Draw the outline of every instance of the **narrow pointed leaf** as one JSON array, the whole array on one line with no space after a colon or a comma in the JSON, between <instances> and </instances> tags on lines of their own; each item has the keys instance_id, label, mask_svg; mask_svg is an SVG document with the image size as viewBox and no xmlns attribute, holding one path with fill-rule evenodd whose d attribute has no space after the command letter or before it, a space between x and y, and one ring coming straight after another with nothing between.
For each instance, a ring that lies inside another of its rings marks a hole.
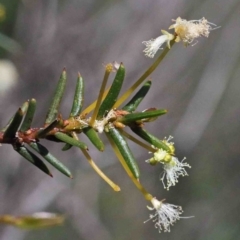
<instances>
[{"instance_id":1,"label":"narrow pointed leaf","mask_svg":"<svg viewBox=\"0 0 240 240\"><path fill-rule=\"evenodd\" d=\"M16 133L19 128L23 118L24 114L21 108L20 107L14 116L12 120L8 126L4 133L4 138L8 139L9 138L14 138Z\"/></svg>"},{"instance_id":2,"label":"narrow pointed leaf","mask_svg":"<svg viewBox=\"0 0 240 240\"><path fill-rule=\"evenodd\" d=\"M53 98L49 109L46 117L45 124L49 124L54 121L54 120L57 116L60 103L65 89L67 79L66 70L64 69L61 75Z\"/></svg>"},{"instance_id":3,"label":"narrow pointed leaf","mask_svg":"<svg viewBox=\"0 0 240 240\"><path fill-rule=\"evenodd\" d=\"M21 109L23 113L23 115L25 115L28 109L29 105L29 101L26 101L26 103L25 101L21 107Z\"/></svg>"},{"instance_id":4,"label":"narrow pointed leaf","mask_svg":"<svg viewBox=\"0 0 240 240\"><path fill-rule=\"evenodd\" d=\"M139 120L144 120L150 118L156 117L167 113L167 111L163 109L159 109L161 110L148 111L139 113L134 113L128 114L118 119L118 121L124 124L129 124L135 122Z\"/></svg>"},{"instance_id":5,"label":"narrow pointed leaf","mask_svg":"<svg viewBox=\"0 0 240 240\"><path fill-rule=\"evenodd\" d=\"M168 152L171 152L170 148L162 141L155 137L155 136L148 132L144 129L140 127L131 127L131 130L143 139L148 142L152 145L156 147L157 148L163 149L164 150Z\"/></svg>"},{"instance_id":6,"label":"narrow pointed leaf","mask_svg":"<svg viewBox=\"0 0 240 240\"><path fill-rule=\"evenodd\" d=\"M97 117L99 119L103 117L105 113L111 109L117 100L119 94L124 80L125 74L125 69L123 65L124 64L120 64L119 68L116 74L115 78L109 91L106 97L103 101L99 109Z\"/></svg>"},{"instance_id":7,"label":"narrow pointed leaf","mask_svg":"<svg viewBox=\"0 0 240 240\"><path fill-rule=\"evenodd\" d=\"M49 152L44 146L39 143L30 143L29 145L37 152L46 160L53 166L58 170L68 177L72 178L72 175L69 169L63 164L55 157L50 153Z\"/></svg>"},{"instance_id":8,"label":"narrow pointed leaf","mask_svg":"<svg viewBox=\"0 0 240 240\"><path fill-rule=\"evenodd\" d=\"M39 138L43 138L52 130L58 125L59 121L57 118L56 120L55 120L50 124L46 127L42 129L39 130L37 134L38 139Z\"/></svg>"},{"instance_id":9,"label":"narrow pointed leaf","mask_svg":"<svg viewBox=\"0 0 240 240\"><path fill-rule=\"evenodd\" d=\"M84 97L83 95L84 93L84 83L83 79L80 74L78 76L77 83L75 91L74 99L72 107L70 116L73 117L78 116L80 113L82 109Z\"/></svg>"},{"instance_id":10,"label":"narrow pointed leaf","mask_svg":"<svg viewBox=\"0 0 240 240\"><path fill-rule=\"evenodd\" d=\"M132 112L136 110L138 106L144 98L148 92L151 86L151 81L147 81L134 96L122 109L123 110L130 112Z\"/></svg>"},{"instance_id":11,"label":"narrow pointed leaf","mask_svg":"<svg viewBox=\"0 0 240 240\"><path fill-rule=\"evenodd\" d=\"M84 149L87 150L88 148L86 144L77 140L73 139L75 138L70 137L67 135L63 133L59 132L58 132L54 135L57 139L61 140L61 141L69 144L80 148L80 149Z\"/></svg>"},{"instance_id":12,"label":"narrow pointed leaf","mask_svg":"<svg viewBox=\"0 0 240 240\"><path fill-rule=\"evenodd\" d=\"M36 101L35 99L31 99L29 102L29 104L25 117L21 126L20 131L22 131L23 132L28 130L31 126L34 115L36 108Z\"/></svg>"},{"instance_id":13,"label":"narrow pointed leaf","mask_svg":"<svg viewBox=\"0 0 240 240\"><path fill-rule=\"evenodd\" d=\"M159 116L155 116L155 117L146 118L141 120L140 122L151 122L156 120ZM142 111L143 112L147 112L159 110L155 108L149 108ZM167 110L165 110L166 112L164 113L167 113Z\"/></svg>"},{"instance_id":14,"label":"narrow pointed leaf","mask_svg":"<svg viewBox=\"0 0 240 240\"><path fill-rule=\"evenodd\" d=\"M55 135L48 135L44 138L50 141L61 143L59 142L64 142L55 137Z\"/></svg>"},{"instance_id":15,"label":"narrow pointed leaf","mask_svg":"<svg viewBox=\"0 0 240 240\"><path fill-rule=\"evenodd\" d=\"M27 110L29 105L28 101L26 101L26 103L25 101L21 107L21 109L23 113L24 116ZM11 123L15 116L15 114L8 122L6 126L0 130L1 132L5 132Z\"/></svg>"},{"instance_id":16,"label":"narrow pointed leaf","mask_svg":"<svg viewBox=\"0 0 240 240\"><path fill-rule=\"evenodd\" d=\"M22 146L18 147L14 147L14 151L15 150L22 156L27 160L37 167L41 170L48 175L52 177L52 175L48 168L47 167L40 158L39 158L34 154L27 149L26 147Z\"/></svg>"},{"instance_id":17,"label":"narrow pointed leaf","mask_svg":"<svg viewBox=\"0 0 240 240\"><path fill-rule=\"evenodd\" d=\"M62 149L62 151L66 151L72 148L74 146L72 145L71 145L67 143L66 143ZM78 140L77 134L74 132L73 132L68 135L76 140Z\"/></svg>"},{"instance_id":18,"label":"narrow pointed leaf","mask_svg":"<svg viewBox=\"0 0 240 240\"><path fill-rule=\"evenodd\" d=\"M0 131L4 133L7 129L11 123L14 117L14 116L10 118L6 126L1 129Z\"/></svg>"},{"instance_id":19,"label":"narrow pointed leaf","mask_svg":"<svg viewBox=\"0 0 240 240\"><path fill-rule=\"evenodd\" d=\"M162 52L161 54L153 63L143 74L137 81L135 81L133 85L120 97L114 106L116 108L117 108L131 95L134 90L140 86L143 82L158 66L162 61L169 51L170 50L167 46ZM174 39L170 41L170 47L172 47L174 45L176 37Z\"/></svg>"},{"instance_id":20,"label":"narrow pointed leaf","mask_svg":"<svg viewBox=\"0 0 240 240\"><path fill-rule=\"evenodd\" d=\"M140 175L140 172L138 166L134 157L126 141L116 128L112 127L110 127L109 130L110 131L105 133L113 140L113 141L116 145L124 159L129 168L133 175L136 179L139 179Z\"/></svg>"},{"instance_id":21,"label":"narrow pointed leaf","mask_svg":"<svg viewBox=\"0 0 240 240\"><path fill-rule=\"evenodd\" d=\"M99 151L103 151L104 149L104 145L96 131L91 127L87 127L89 128L85 128L84 127L83 132L89 139L93 144Z\"/></svg>"}]
</instances>

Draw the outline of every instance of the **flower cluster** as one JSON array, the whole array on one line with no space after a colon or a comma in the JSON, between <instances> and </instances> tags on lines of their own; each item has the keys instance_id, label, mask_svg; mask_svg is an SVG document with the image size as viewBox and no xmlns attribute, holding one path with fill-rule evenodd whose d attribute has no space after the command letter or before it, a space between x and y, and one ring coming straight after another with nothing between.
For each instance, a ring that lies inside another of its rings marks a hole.
<instances>
[{"instance_id":1,"label":"flower cluster","mask_svg":"<svg viewBox=\"0 0 240 240\"><path fill-rule=\"evenodd\" d=\"M182 41L185 46L191 45L195 45L197 43L196 39L202 36L207 37L209 36L210 31L214 30L218 28L215 24L212 23L207 21L207 19L203 18L199 20L192 20L188 21L179 17L175 20L172 21L176 22L168 28L170 29L174 29L175 33L175 35L172 34L164 30L162 30L163 35L160 36L155 39L152 39L148 41L144 41L142 42L146 47L143 51L147 57L153 58L156 53L160 48L161 50L161 46L165 43L167 44L168 48L170 48L170 42L174 39L176 43Z\"/></svg>"},{"instance_id":2,"label":"flower cluster","mask_svg":"<svg viewBox=\"0 0 240 240\"><path fill-rule=\"evenodd\" d=\"M218 26L204 18L204 17L198 20L192 20L188 21L180 17L179 16L169 28L174 30L173 34L161 29L162 35L154 39L142 42L146 47L143 51L147 57L153 58L159 49L161 49L165 43L167 47L164 53L156 61L161 61L161 57L164 56L174 43L175 42L182 42L184 46L195 45L199 37L208 37L211 31L219 28ZM149 159L145 161L151 165L162 164L163 172L160 179L162 182L164 189L169 190L170 186L175 186L178 181L179 176L187 176L188 174L185 168L192 168L188 163L184 162L186 158L180 161L175 156L175 150L174 143L171 142L172 136L165 138L162 142L152 147L151 151L150 153L154 155ZM155 223L155 227L158 228L159 232L170 232L170 226L174 224L178 220L184 217L179 217L183 212L181 207L172 204L164 203L153 197L150 200L153 206L154 207L148 207L149 210L155 210L155 214L151 214L147 222L151 220Z\"/></svg>"},{"instance_id":3,"label":"flower cluster","mask_svg":"<svg viewBox=\"0 0 240 240\"><path fill-rule=\"evenodd\" d=\"M179 161L177 157L173 156L174 152L175 152L174 143L169 141L174 137L170 136L169 138L165 138L163 141L168 147L170 149L170 153L160 148L156 150L153 154L153 157L147 160L145 161L150 164L153 165L160 163L163 165L163 170L164 170L162 175L161 180L165 189L169 190L170 186L175 186L178 181L179 176L187 176L188 174L186 170L185 169L186 167L191 168L189 164L184 162L185 158L181 161Z\"/></svg>"}]
</instances>

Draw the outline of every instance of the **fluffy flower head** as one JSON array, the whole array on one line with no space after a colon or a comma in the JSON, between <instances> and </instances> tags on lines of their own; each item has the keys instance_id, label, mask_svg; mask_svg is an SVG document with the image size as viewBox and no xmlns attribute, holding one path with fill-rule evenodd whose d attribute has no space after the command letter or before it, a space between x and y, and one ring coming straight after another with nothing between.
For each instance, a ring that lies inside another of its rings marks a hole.
<instances>
[{"instance_id":1,"label":"fluffy flower head","mask_svg":"<svg viewBox=\"0 0 240 240\"><path fill-rule=\"evenodd\" d=\"M165 231L163 232L170 232L170 226L174 224L175 222L181 218L180 216L183 212L181 206L177 206L172 204L164 203L162 202L164 201L159 201L155 198L154 197L151 201L153 207L148 207L149 210L154 211L155 209L155 213L154 214L150 214L149 219L144 222L145 223L151 220L155 223L155 227L159 230L159 232Z\"/></svg>"},{"instance_id":2,"label":"fluffy flower head","mask_svg":"<svg viewBox=\"0 0 240 240\"><path fill-rule=\"evenodd\" d=\"M145 161L148 163L152 165L156 165L158 163L162 161L169 161L170 158L171 160L171 155L164 150L162 149L157 149L157 151L153 153L153 156L153 157ZM151 146L154 148L156 148L153 145ZM150 152L148 153L152 153L153 152Z\"/></svg>"},{"instance_id":3,"label":"fluffy flower head","mask_svg":"<svg viewBox=\"0 0 240 240\"><path fill-rule=\"evenodd\" d=\"M176 34L177 34L176 42L182 41L186 46L190 44L194 44L197 43L196 39L202 36L207 37L209 36L210 31L216 29L217 27L216 25L212 23L207 21L208 20L203 17L203 18L199 20L192 20L188 21L179 17L175 20L172 21L176 22L168 28L170 29L174 29ZM196 41L195 43L193 42Z\"/></svg>"},{"instance_id":4,"label":"fluffy flower head","mask_svg":"<svg viewBox=\"0 0 240 240\"><path fill-rule=\"evenodd\" d=\"M170 186L175 186L178 181L179 176L187 176L188 174L185 168L192 168L189 164L184 162L185 158L181 161L179 161L177 157L174 156L175 150L174 143L170 140L174 137L170 136L168 138L164 138L163 142L167 145L170 150L169 152L166 151L160 148L156 150L153 154L153 157L145 161L148 163L152 165L156 165L157 163L161 163L163 168L163 172L162 175L161 180L165 189L169 190Z\"/></svg>"},{"instance_id":5,"label":"fluffy flower head","mask_svg":"<svg viewBox=\"0 0 240 240\"><path fill-rule=\"evenodd\" d=\"M178 181L179 176L188 176L188 174L186 170L185 169L186 167L191 168L191 167L188 163L182 162L186 159L185 158L180 162L177 157L172 156L170 161L163 164L163 167L164 171L161 180L163 184L164 188L166 188L168 191L171 186L175 186ZM165 184L166 181L166 186Z\"/></svg>"},{"instance_id":6,"label":"fluffy flower head","mask_svg":"<svg viewBox=\"0 0 240 240\"><path fill-rule=\"evenodd\" d=\"M166 151L161 148L157 148L152 145L152 147L156 149L157 150L153 153L153 157L147 160L146 161L146 162L152 164L150 165L155 165L157 163L162 162L162 163L171 161L172 155L174 154L175 150L174 143L169 141L174 138L171 136L170 135L167 139L166 136L162 142L171 150L168 152ZM150 153L152 153L151 151Z\"/></svg>"},{"instance_id":7,"label":"fluffy flower head","mask_svg":"<svg viewBox=\"0 0 240 240\"><path fill-rule=\"evenodd\" d=\"M152 149L153 148L157 150L153 153L153 157L147 160L146 161L146 162L152 164L150 165L154 165L160 162L167 162L171 161L172 155L174 154L175 150L174 143L169 141L174 138L171 136L170 135L167 139L166 136L163 140L163 143L167 145L170 150L169 152L166 151L161 148L157 148L152 145ZM151 151L150 153L152 153Z\"/></svg>"},{"instance_id":8,"label":"fluffy flower head","mask_svg":"<svg viewBox=\"0 0 240 240\"><path fill-rule=\"evenodd\" d=\"M160 36L155 39L152 39L148 41L144 41L142 42L146 47L143 51L147 57L153 58L156 53L161 47L165 42L170 49L170 41L173 40L174 36L166 31L162 30L163 35Z\"/></svg>"},{"instance_id":9,"label":"fluffy flower head","mask_svg":"<svg viewBox=\"0 0 240 240\"><path fill-rule=\"evenodd\" d=\"M192 46L196 44L197 40L196 39L202 36L207 37L209 36L210 31L214 30L220 27L212 23L207 21L208 20L203 17L202 19L196 20L192 20L188 21L179 17L175 20L172 21L176 22L168 28L170 29L174 29L175 32L175 36L172 34L166 31L162 30L163 35L160 36L155 39L150 39L152 40L142 42L146 47L143 52L144 52L147 57L153 58L158 50L161 49L162 45L166 43L169 49L170 47L170 41L174 39L176 43L181 41L183 42L185 46L187 46L191 44Z\"/></svg>"}]
</instances>

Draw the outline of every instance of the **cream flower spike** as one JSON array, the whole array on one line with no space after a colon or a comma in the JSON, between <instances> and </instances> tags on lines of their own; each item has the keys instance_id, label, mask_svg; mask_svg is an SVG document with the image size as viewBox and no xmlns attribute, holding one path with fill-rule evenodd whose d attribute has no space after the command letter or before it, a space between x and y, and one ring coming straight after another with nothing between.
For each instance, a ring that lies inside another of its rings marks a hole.
<instances>
[{"instance_id":1,"label":"cream flower spike","mask_svg":"<svg viewBox=\"0 0 240 240\"><path fill-rule=\"evenodd\" d=\"M174 29L176 34L177 34L176 42L182 41L183 42L185 46L187 46L191 44L192 46L196 44L197 40L196 39L202 36L207 37L209 36L210 31L217 29L219 27L213 23L209 22L203 17L202 19L196 20L192 20L188 21L179 17L175 20L172 21L176 22L168 28L170 29Z\"/></svg>"},{"instance_id":2,"label":"cream flower spike","mask_svg":"<svg viewBox=\"0 0 240 240\"><path fill-rule=\"evenodd\" d=\"M143 51L147 57L153 58L156 53L160 48L161 50L161 46L165 43L166 43L169 49L170 47L170 41L174 39L174 35L173 35L168 32L164 30L162 30L160 31L164 34L154 39L152 39L148 41L144 41L142 42L146 47Z\"/></svg>"},{"instance_id":3,"label":"cream flower spike","mask_svg":"<svg viewBox=\"0 0 240 240\"><path fill-rule=\"evenodd\" d=\"M154 225L159 231L160 232L164 231L165 232L170 232L170 226L172 226L178 219L179 221L181 217L180 216L183 212L182 207L180 206L172 205L174 204L163 203L163 201L160 201L155 198L154 197L151 201L153 207L147 207L149 210L154 211L155 209L155 213L154 214L150 214L149 219L144 222L145 223L151 220L155 223Z\"/></svg>"}]
</instances>

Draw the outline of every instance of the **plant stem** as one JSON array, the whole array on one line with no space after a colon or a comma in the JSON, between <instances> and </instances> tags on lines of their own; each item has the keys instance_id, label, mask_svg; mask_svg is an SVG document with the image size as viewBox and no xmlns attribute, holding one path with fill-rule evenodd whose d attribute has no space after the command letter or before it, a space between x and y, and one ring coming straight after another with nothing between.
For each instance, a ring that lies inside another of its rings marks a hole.
<instances>
[{"instance_id":1,"label":"plant stem","mask_svg":"<svg viewBox=\"0 0 240 240\"><path fill-rule=\"evenodd\" d=\"M96 119L99 109L100 106L103 98L104 92L108 79L113 67L112 68L112 64L107 64L107 66L105 68L105 72L101 87L99 93L96 104L95 108L93 113L89 124L91 125L89 126L93 126L93 125Z\"/></svg>"},{"instance_id":2,"label":"plant stem","mask_svg":"<svg viewBox=\"0 0 240 240\"><path fill-rule=\"evenodd\" d=\"M92 168L95 170L98 175L112 187L114 191L119 191L121 190L120 187L110 180L98 167L94 162L91 157L86 150L82 150L83 153L87 159Z\"/></svg>"},{"instance_id":3,"label":"plant stem","mask_svg":"<svg viewBox=\"0 0 240 240\"><path fill-rule=\"evenodd\" d=\"M152 72L156 69L163 59L167 54L171 48L170 49L167 46L163 51L162 53L156 60L145 72L128 90L120 97L116 103L115 102L114 108L118 108L132 93ZM170 44L171 47L172 47L175 42L175 39L173 39Z\"/></svg>"},{"instance_id":4,"label":"plant stem","mask_svg":"<svg viewBox=\"0 0 240 240\"><path fill-rule=\"evenodd\" d=\"M92 103L86 108L82 111L81 115L84 115L89 113L96 107L97 101L98 99ZM104 99L108 93L110 88L111 87L108 88L104 91L102 99L103 98Z\"/></svg>"},{"instance_id":5,"label":"plant stem","mask_svg":"<svg viewBox=\"0 0 240 240\"><path fill-rule=\"evenodd\" d=\"M118 149L116 145L108 135L106 134L111 145L115 153L123 167L135 185L140 191L144 196L146 200L151 201L152 198L153 200L153 196L149 193L147 191L136 178L135 178L130 170L127 165L121 154Z\"/></svg>"},{"instance_id":6,"label":"plant stem","mask_svg":"<svg viewBox=\"0 0 240 240\"><path fill-rule=\"evenodd\" d=\"M121 133L123 135L132 141L144 148L151 152L156 152L156 149L155 149L149 145L146 144L142 142L128 133L122 129L119 129L119 130Z\"/></svg>"}]
</instances>

